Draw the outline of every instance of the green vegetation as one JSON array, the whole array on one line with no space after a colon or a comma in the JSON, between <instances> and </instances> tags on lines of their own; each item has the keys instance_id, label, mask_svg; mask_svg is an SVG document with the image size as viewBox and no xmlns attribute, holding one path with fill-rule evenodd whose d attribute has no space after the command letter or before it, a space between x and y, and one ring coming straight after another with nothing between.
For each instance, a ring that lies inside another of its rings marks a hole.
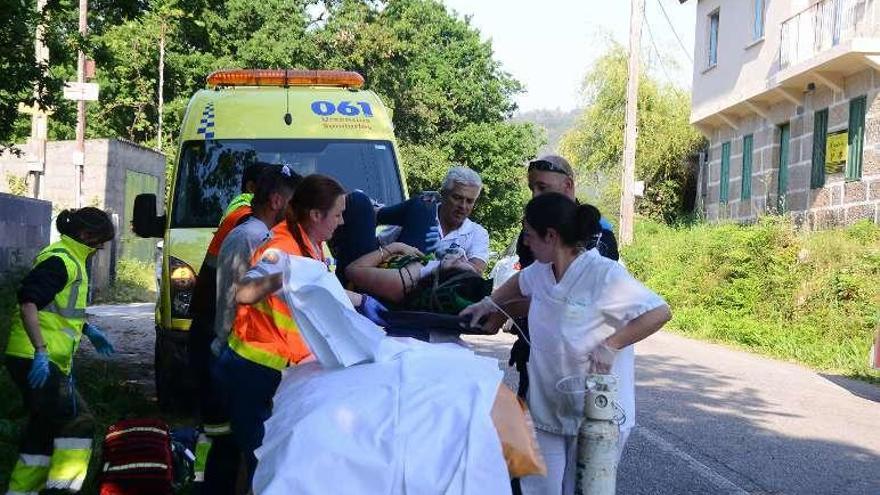
<instances>
[{"instance_id":1,"label":"green vegetation","mask_svg":"<svg viewBox=\"0 0 880 495\"><path fill-rule=\"evenodd\" d=\"M156 302L156 280L154 263L144 262L133 259L122 259L117 262L116 269L116 279L107 291L107 294L95 301L96 304L146 302Z\"/></svg>"},{"instance_id":2,"label":"green vegetation","mask_svg":"<svg viewBox=\"0 0 880 495\"><path fill-rule=\"evenodd\" d=\"M375 91L391 109L410 192L438 189L440 172L454 162L470 166L481 173L494 199L478 209L477 218L493 235L496 247L508 242L524 197L520 192L524 164L543 142L537 129L532 124L507 121L516 108L513 97L522 88L494 59L491 43L482 39L469 20L448 11L440 1L310 0L149 0L94 3L89 10L89 36L81 42L96 63L96 81L101 87L101 100L88 105L87 138L119 136L149 147L157 147L160 40L165 39L163 137L160 145L171 163L176 152L179 127L191 94L203 87L207 75L220 68L296 68L356 70L366 78L366 88ZM75 54L77 11L75 3L61 2L51 18L50 33L66 33L64 48L52 52L53 71L67 79L75 74ZM50 139L72 139L75 131L75 104L70 100L55 101L49 131ZM0 141L22 142L30 131L28 116L19 115L15 126L0 129ZM15 59L20 65L32 65L32 40L26 56ZM0 107L0 120L15 120L15 111L5 116Z\"/></svg>"},{"instance_id":3,"label":"green vegetation","mask_svg":"<svg viewBox=\"0 0 880 495\"><path fill-rule=\"evenodd\" d=\"M647 219L637 222L636 243L623 252L627 263L633 274L663 296L671 306L675 317L667 328L692 337L730 344L777 358L799 362L816 369L880 383L880 373L868 369L867 358L875 329L880 317L880 228L868 221L840 230L810 233L796 232L788 221L777 217L767 217L750 226L731 224L670 227Z\"/></svg>"},{"instance_id":4,"label":"green vegetation","mask_svg":"<svg viewBox=\"0 0 880 495\"><path fill-rule=\"evenodd\" d=\"M6 174L7 189L10 194L21 196L28 196L29 188L27 184L27 178L9 173Z\"/></svg>"},{"instance_id":5,"label":"green vegetation","mask_svg":"<svg viewBox=\"0 0 880 495\"><path fill-rule=\"evenodd\" d=\"M638 101L638 131L636 158L636 178L645 181L645 199L639 202L639 213L665 221L673 221L690 210L688 200L693 197L695 178L691 162L703 142L703 137L689 124L690 96L686 91L669 84L660 83L648 73L643 73L640 81ZM627 77L627 50L620 45L612 42L609 50L595 64L584 80L584 96L588 104L575 127L563 136L559 149L580 173L579 189L588 193L587 201L597 205L606 216L617 216L619 205Z\"/></svg>"}]
</instances>

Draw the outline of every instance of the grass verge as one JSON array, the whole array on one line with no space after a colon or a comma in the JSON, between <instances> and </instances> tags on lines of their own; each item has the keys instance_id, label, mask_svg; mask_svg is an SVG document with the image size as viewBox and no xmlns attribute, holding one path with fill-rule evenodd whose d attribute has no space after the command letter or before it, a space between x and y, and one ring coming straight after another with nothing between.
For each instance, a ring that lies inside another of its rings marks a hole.
<instances>
[{"instance_id":1,"label":"grass verge","mask_svg":"<svg viewBox=\"0 0 880 495\"><path fill-rule=\"evenodd\" d=\"M840 230L806 233L797 231L784 219L767 217L752 225L724 224L671 227L643 219L638 224L635 244L623 250L627 265L634 275L664 297L673 309L674 317L667 328L690 337L729 344L776 358L802 363L815 369L880 384L880 373L868 368L868 355L880 314L880 228L868 221Z\"/></svg>"},{"instance_id":2,"label":"grass verge","mask_svg":"<svg viewBox=\"0 0 880 495\"><path fill-rule=\"evenodd\" d=\"M122 259L117 262L116 273L116 278L106 294L96 298L95 304L131 303L140 302L155 302L157 297L156 292L156 279L154 263L145 262L133 259Z\"/></svg>"}]
</instances>

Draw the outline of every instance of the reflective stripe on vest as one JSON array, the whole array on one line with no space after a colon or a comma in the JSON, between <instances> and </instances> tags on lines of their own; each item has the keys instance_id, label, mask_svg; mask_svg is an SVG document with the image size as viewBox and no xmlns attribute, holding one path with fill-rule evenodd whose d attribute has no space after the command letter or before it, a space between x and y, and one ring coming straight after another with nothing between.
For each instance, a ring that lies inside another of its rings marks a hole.
<instances>
[{"instance_id":1,"label":"reflective stripe on vest","mask_svg":"<svg viewBox=\"0 0 880 495\"><path fill-rule=\"evenodd\" d=\"M242 357L256 363L278 370L282 369L289 363L297 363L311 355L310 351L301 336L291 312L283 298L272 293L263 300L251 305L240 305L228 340L230 348ZM306 253L313 258L323 261L323 254L307 246L303 247L296 241L285 221L275 226L271 231L269 239L254 252L252 259L253 266L259 263L264 253L270 249L276 249L289 255L302 256ZM301 239L307 239L305 232L297 224Z\"/></svg>"},{"instance_id":2,"label":"reflective stripe on vest","mask_svg":"<svg viewBox=\"0 0 880 495\"><path fill-rule=\"evenodd\" d=\"M56 257L62 261L67 273L67 285L58 292L50 303L38 311L38 319L42 336L47 346L50 360L58 366L63 373L69 374L72 360L81 338L82 327L85 322L85 313L88 291L88 275L85 264L86 259L93 249L67 236L62 236L61 240L46 247L35 257L34 266L52 257ZM34 350L23 324L19 312L14 312L6 354L29 359L33 358Z\"/></svg>"}]
</instances>

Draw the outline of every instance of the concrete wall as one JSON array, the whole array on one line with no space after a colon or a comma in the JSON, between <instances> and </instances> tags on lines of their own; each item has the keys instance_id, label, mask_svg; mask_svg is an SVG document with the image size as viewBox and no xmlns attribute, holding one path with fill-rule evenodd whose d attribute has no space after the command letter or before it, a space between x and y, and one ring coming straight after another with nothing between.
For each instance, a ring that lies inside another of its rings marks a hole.
<instances>
[{"instance_id":1,"label":"concrete wall","mask_svg":"<svg viewBox=\"0 0 880 495\"><path fill-rule=\"evenodd\" d=\"M809 228L818 229L851 224L866 217L880 224L880 71L865 70L845 80L845 92L835 93L821 86L806 96L802 108L783 102L771 107L768 120L757 116L741 119L738 131L727 128L716 128L710 137L707 189L705 212L709 220L731 219L741 221L755 219L758 215L776 212L779 165L779 125L788 122L791 129L786 208L797 222ZM828 132L848 128L850 99L867 94L866 127L861 181L845 182L843 173L826 176L824 188L810 189L814 112L825 108L829 110ZM747 180L751 180L751 200L741 201L743 135L754 135L752 174ZM721 146L725 142L731 142L729 201L725 205L720 202Z\"/></svg>"},{"instance_id":2,"label":"concrete wall","mask_svg":"<svg viewBox=\"0 0 880 495\"><path fill-rule=\"evenodd\" d=\"M0 283L9 279L16 270L30 268L37 253L50 242L50 222L52 207L51 202L0 193Z\"/></svg>"},{"instance_id":3,"label":"concrete wall","mask_svg":"<svg viewBox=\"0 0 880 495\"><path fill-rule=\"evenodd\" d=\"M724 108L744 95L757 90L778 68L780 29L782 22L807 6L807 0L765 0L765 29L763 39L753 40L754 0L700 0L697 6L694 53L694 68L692 98L692 120L698 120L704 116ZM709 16L715 11L719 11L719 41L717 53L717 66L708 67Z\"/></svg>"},{"instance_id":4,"label":"concrete wall","mask_svg":"<svg viewBox=\"0 0 880 495\"><path fill-rule=\"evenodd\" d=\"M84 206L93 206L103 209L109 213L117 226L117 235L110 245L95 255L92 261L92 286L99 293L107 287L115 275L115 264L121 253L123 232L130 229L131 218L126 218L125 202L134 200L125 198L126 171L133 171L154 176L158 179L157 195L161 196L164 190L164 172L166 161L164 155L153 150L125 141L113 139L94 139L86 141L83 189ZM46 168L42 183L42 198L51 201L53 221L58 212L75 206L75 170L71 159L75 145L75 141L56 141L47 143ZM28 177L29 185L33 191L34 176L28 174L30 156L26 145L18 146L27 153L20 158L6 154L0 155L0 192L8 192L6 176ZM52 241L59 235L53 231Z\"/></svg>"}]
</instances>

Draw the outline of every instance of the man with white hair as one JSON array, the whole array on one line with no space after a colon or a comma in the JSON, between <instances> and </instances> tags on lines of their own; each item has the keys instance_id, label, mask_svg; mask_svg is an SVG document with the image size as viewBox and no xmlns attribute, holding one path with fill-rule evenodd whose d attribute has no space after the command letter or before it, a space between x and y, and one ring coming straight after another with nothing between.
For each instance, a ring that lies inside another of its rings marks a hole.
<instances>
[{"instance_id":1,"label":"man with white hair","mask_svg":"<svg viewBox=\"0 0 880 495\"><path fill-rule=\"evenodd\" d=\"M472 169L462 166L455 166L448 171L444 179L440 193L441 197L437 213L440 230L436 234L436 242L432 250L437 251L460 248L464 251L470 263L481 273L486 269L489 253L489 235L485 228L469 219L482 188L481 177Z\"/></svg>"},{"instance_id":2,"label":"man with white hair","mask_svg":"<svg viewBox=\"0 0 880 495\"><path fill-rule=\"evenodd\" d=\"M389 226L377 236L379 244L386 247L394 242L400 242L416 248L426 254L432 253L445 254L452 252L462 253L478 273L484 273L489 255L489 238L487 230L469 218L482 189L482 180L474 170L463 166L454 166L446 173L439 194L423 193L399 204L379 207L375 210L375 220L353 216L355 211L364 212L363 203L371 201L362 191L355 191L347 196L345 227L337 230L331 245L337 260L337 275L346 286L345 267L364 253L375 250L375 240L369 233L359 232L367 225ZM367 245L364 239L371 239Z\"/></svg>"}]
</instances>

